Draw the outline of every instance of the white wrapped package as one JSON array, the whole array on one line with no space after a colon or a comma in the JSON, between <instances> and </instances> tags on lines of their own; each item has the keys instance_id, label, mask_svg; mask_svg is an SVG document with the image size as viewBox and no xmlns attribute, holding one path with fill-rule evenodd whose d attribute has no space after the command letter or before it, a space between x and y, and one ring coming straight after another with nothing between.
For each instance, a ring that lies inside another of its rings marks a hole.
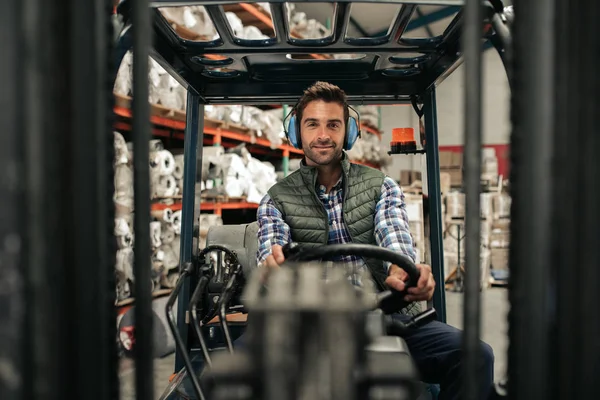
<instances>
[{"instance_id":1,"label":"white wrapped package","mask_svg":"<svg viewBox=\"0 0 600 400\"><path fill-rule=\"evenodd\" d=\"M133 207L133 172L131 168L126 164L120 164L115 167L115 174L114 183L115 187L114 196L114 201L119 203L127 207Z\"/></svg>"},{"instance_id":2,"label":"white wrapped package","mask_svg":"<svg viewBox=\"0 0 600 400\"><path fill-rule=\"evenodd\" d=\"M164 16L169 20L192 31L197 34L208 38L213 37L216 33L214 26L206 10L203 6L187 6L185 7L161 7L160 9Z\"/></svg>"},{"instance_id":3,"label":"white wrapped package","mask_svg":"<svg viewBox=\"0 0 600 400\"><path fill-rule=\"evenodd\" d=\"M206 105L205 108L205 116L208 118L216 120L224 120L225 110L225 106Z\"/></svg>"},{"instance_id":4,"label":"white wrapped package","mask_svg":"<svg viewBox=\"0 0 600 400\"><path fill-rule=\"evenodd\" d=\"M171 175L164 175L166 176L161 176L156 184L155 189L155 197L170 197L174 196L178 194L178 185L176 179Z\"/></svg>"},{"instance_id":5,"label":"white wrapped package","mask_svg":"<svg viewBox=\"0 0 600 400\"><path fill-rule=\"evenodd\" d=\"M175 169L175 161L174 157L170 151L166 150L161 150L161 151L150 153L150 168L155 169L160 176L165 176L172 175Z\"/></svg>"},{"instance_id":6,"label":"white wrapped package","mask_svg":"<svg viewBox=\"0 0 600 400\"><path fill-rule=\"evenodd\" d=\"M175 179L179 180L183 179L184 171L184 155L182 154L176 154L178 155L174 155L174 160L175 166L173 171L173 175Z\"/></svg>"},{"instance_id":7,"label":"white wrapped package","mask_svg":"<svg viewBox=\"0 0 600 400\"><path fill-rule=\"evenodd\" d=\"M240 197L248 193L249 186L252 181L252 177L245 165L245 164L241 157L236 154L224 154L221 158L221 166L223 169L224 181L223 183L224 189L228 196L233 197Z\"/></svg>"},{"instance_id":8,"label":"white wrapped package","mask_svg":"<svg viewBox=\"0 0 600 400\"><path fill-rule=\"evenodd\" d=\"M165 71L161 76L159 95L160 104L168 108L178 110L182 110L185 99L183 95L186 90L180 85L178 81Z\"/></svg>"},{"instance_id":9,"label":"white wrapped package","mask_svg":"<svg viewBox=\"0 0 600 400\"><path fill-rule=\"evenodd\" d=\"M264 123L263 119L264 111L256 107L250 106L245 106L243 109L242 120L242 124L250 129L257 131L257 136L263 136L259 133L264 127Z\"/></svg>"},{"instance_id":10,"label":"white wrapped package","mask_svg":"<svg viewBox=\"0 0 600 400\"><path fill-rule=\"evenodd\" d=\"M268 39L269 37L261 32L257 27L253 26L245 26L242 30L241 37L244 39L253 40Z\"/></svg>"},{"instance_id":11,"label":"white wrapped package","mask_svg":"<svg viewBox=\"0 0 600 400\"><path fill-rule=\"evenodd\" d=\"M126 96L130 95L132 88L132 64L133 56L131 51L127 51L119 67L113 90L116 93L121 95Z\"/></svg>"},{"instance_id":12,"label":"white wrapped package","mask_svg":"<svg viewBox=\"0 0 600 400\"><path fill-rule=\"evenodd\" d=\"M153 248L158 248L162 244L161 239L161 222L157 221L152 221L150 224L150 228L151 244Z\"/></svg>"},{"instance_id":13,"label":"white wrapped package","mask_svg":"<svg viewBox=\"0 0 600 400\"><path fill-rule=\"evenodd\" d=\"M227 106L219 106L223 108L223 120L231 123L238 124L242 124L243 106L239 105L229 105Z\"/></svg>"},{"instance_id":14,"label":"white wrapped package","mask_svg":"<svg viewBox=\"0 0 600 400\"><path fill-rule=\"evenodd\" d=\"M183 211L179 210L173 213L172 222L172 228L174 231L176 235L180 235L181 231L181 222L182 212Z\"/></svg>"},{"instance_id":15,"label":"white wrapped package","mask_svg":"<svg viewBox=\"0 0 600 400\"><path fill-rule=\"evenodd\" d=\"M252 202L259 203L262 198L267 192L277 181L277 175L274 166L270 163L266 162L262 162L252 157L248 162L247 167L248 171L252 177L253 186L256 191L251 198L249 192L247 202Z\"/></svg>"},{"instance_id":16,"label":"white wrapped package","mask_svg":"<svg viewBox=\"0 0 600 400\"><path fill-rule=\"evenodd\" d=\"M115 153L114 158L114 164L116 165L123 164L127 164L129 161L129 154L126 141L121 133L115 131L113 132L114 136L114 149Z\"/></svg>"},{"instance_id":17,"label":"white wrapped package","mask_svg":"<svg viewBox=\"0 0 600 400\"><path fill-rule=\"evenodd\" d=\"M235 36L239 37L243 37L244 26L242 21L241 20L235 13L231 12L226 12L226 16L228 20L230 26Z\"/></svg>"},{"instance_id":18,"label":"white wrapped package","mask_svg":"<svg viewBox=\"0 0 600 400\"><path fill-rule=\"evenodd\" d=\"M161 76L164 70L156 61L149 57L149 100L151 104L159 104L160 100L161 88L160 89L161 80Z\"/></svg>"}]
</instances>

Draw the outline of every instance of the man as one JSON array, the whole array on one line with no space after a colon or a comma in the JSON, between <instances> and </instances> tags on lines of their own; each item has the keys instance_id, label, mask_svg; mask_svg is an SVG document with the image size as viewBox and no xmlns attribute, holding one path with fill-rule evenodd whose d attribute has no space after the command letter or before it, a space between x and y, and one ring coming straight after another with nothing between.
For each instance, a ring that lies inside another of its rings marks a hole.
<instances>
[{"instance_id":1,"label":"man","mask_svg":"<svg viewBox=\"0 0 600 400\"><path fill-rule=\"evenodd\" d=\"M339 87L323 82L318 82L306 90L296 106L297 132L305 157L299 169L272 187L262 200L257 213L259 228L258 264L277 269L285 261L281 246L291 242L318 245L350 242L377 245L402 253L417 262L408 222L403 193L397 183L376 169L350 163L344 149L349 111L345 94ZM461 331L448 325L435 321L412 331L404 337L424 381L441 384L439 399L460 399L462 347ZM341 256L332 261L354 264L361 268L368 266L371 271L380 271L383 284L399 291L403 290L407 275L400 267L369 259L365 260L354 256ZM417 301L429 301L433 295L435 284L429 265L417 264L421 277L416 286L408 289L406 300L412 302L397 318L406 320L419 311ZM481 343L482 356L481 365L483 380L482 384L487 390L492 387L494 355L489 345Z\"/></svg>"}]
</instances>

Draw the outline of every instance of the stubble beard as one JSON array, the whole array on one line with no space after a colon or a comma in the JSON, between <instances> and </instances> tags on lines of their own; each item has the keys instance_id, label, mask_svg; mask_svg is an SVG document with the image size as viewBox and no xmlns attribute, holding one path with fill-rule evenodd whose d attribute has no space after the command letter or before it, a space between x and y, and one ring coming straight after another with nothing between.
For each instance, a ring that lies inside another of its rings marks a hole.
<instances>
[{"instance_id":1,"label":"stubble beard","mask_svg":"<svg viewBox=\"0 0 600 400\"><path fill-rule=\"evenodd\" d=\"M337 162L341 159L342 151L340 147L334 143L332 143L333 148L330 148L321 150L317 148L313 148L313 144L310 144L304 151L306 158L310 160L315 164L321 166L330 165Z\"/></svg>"}]
</instances>

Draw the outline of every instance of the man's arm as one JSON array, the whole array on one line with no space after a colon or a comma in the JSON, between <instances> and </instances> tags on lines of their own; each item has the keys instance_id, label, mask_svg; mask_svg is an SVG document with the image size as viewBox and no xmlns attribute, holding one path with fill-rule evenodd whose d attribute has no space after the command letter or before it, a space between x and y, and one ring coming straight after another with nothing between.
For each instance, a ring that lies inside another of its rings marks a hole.
<instances>
[{"instance_id":1,"label":"man's arm","mask_svg":"<svg viewBox=\"0 0 600 400\"><path fill-rule=\"evenodd\" d=\"M264 264L266 260L272 253L272 249L274 245L283 246L291 241L291 235L289 226L285 222L281 213L276 207L269 195L267 194L262 199L257 212L257 221L259 226L258 235L258 246L257 259L258 265Z\"/></svg>"},{"instance_id":2,"label":"man's arm","mask_svg":"<svg viewBox=\"0 0 600 400\"><path fill-rule=\"evenodd\" d=\"M408 256L414 262L416 262L416 253L409 227L409 222L408 215L406 210L405 197L399 185L393 179L386 177L381 189L381 196L376 206L374 221L375 225L375 238L378 245ZM390 264L386 264L389 271Z\"/></svg>"}]
</instances>

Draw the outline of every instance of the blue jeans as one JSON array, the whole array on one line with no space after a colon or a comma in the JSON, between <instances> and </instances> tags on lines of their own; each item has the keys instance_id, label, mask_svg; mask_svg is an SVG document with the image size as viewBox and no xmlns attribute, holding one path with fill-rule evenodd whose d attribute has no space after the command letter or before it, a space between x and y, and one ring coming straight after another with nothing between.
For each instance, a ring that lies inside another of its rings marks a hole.
<instances>
[{"instance_id":1,"label":"blue jeans","mask_svg":"<svg viewBox=\"0 0 600 400\"><path fill-rule=\"evenodd\" d=\"M463 351L462 346L462 331L449 325L437 321L433 321L426 325L411 331L403 337L407 344L421 376L421 380L428 383L439 384L440 388L438 400L452 400L461 398L462 368ZM480 351L481 357L480 362L481 386L485 392L483 399L487 399L493 386L494 364L494 356L492 348L484 342L480 342ZM409 317L397 314L392 317L404 322L408 321Z\"/></svg>"},{"instance_id":2,"label":"blue jeans","mask_svg":"<svg viewBox=\"0 0 600 400\"><path fill-rule=\"evenodd\" d=\"M427 383L439 385L440 391L437 398L441 400L453 400L461 398L462 366L463 351L462 346L462 332L456 328L438 321L434 321L422 327L412 330L403 337L409 348L412 357L419 371L421 380ZM485 392L483 399L487 399L493 386L494 362L493 350L488 344L481 342L480 359L481 386ZM235 346L239 348L245 345L245 334L235 340ZM405 322L410 318L396 313L393 317Z\"/></svg>"}]
</instances>

